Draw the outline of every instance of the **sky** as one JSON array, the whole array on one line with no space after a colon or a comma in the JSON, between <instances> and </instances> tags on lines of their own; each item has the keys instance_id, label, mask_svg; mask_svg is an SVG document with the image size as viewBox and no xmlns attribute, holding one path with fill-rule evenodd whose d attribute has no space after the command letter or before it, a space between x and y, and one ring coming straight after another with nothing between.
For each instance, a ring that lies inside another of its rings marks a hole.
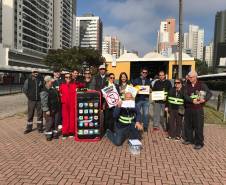
<instances>
[{"instance_id":1,"label":"sky","mask_svg":"<svg viewBox=\"0 0 226 185\"><path fill-rule=\"evenodd\" d=\"M127 50L131 51L132 50L138 51L139 55L142 56L146 53L154 50L156 45L157 32L159 29L160 21L169 18L175 18L177 26L176 30L178 31L179 19L179 0L77 0L77 16L81 16L85 13L92 13L96 16L100 16L103 23L103 35L108 35L117 36L123 44ZM205 44L207 44L214 39L214 24L216 12L221 11L226 9L226 0L183 0L184 4L183 9L183 32L188 32L188 24L198 25L199 27L204 29L205 35Z\"/></svg>"}]
</instances>

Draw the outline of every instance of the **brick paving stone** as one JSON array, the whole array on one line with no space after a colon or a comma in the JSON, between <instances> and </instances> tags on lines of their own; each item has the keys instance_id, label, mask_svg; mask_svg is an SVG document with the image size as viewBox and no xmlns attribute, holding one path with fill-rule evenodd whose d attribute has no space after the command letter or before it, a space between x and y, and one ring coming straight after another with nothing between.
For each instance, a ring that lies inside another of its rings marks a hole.
<instances>
[{"instance_id":1,"label":"brick paving stone","mask_svg":"<svg viewBox=\"0 0 226 185\"><path fill-rule=\"evenodd\" d=\"M44 184L49 185L72 184L109 185L122 184L149 185L153 184L180 185L186 184L191 185L207 184L214 185L222 185L226 184L226 142L224 142L226 138L226 127L217 125L205 125L205 147L199 151L194 150L191 145L185 146L179 142L165 140L166 134L162 132L145 133L142 140L143 148L140 155L135 156L131 155L126 142L120 147L113 146L105 137L99 142L94 143L80 142L75 142L73 139L46 141L44 136L35 130L27 135L22 134L26 122L26 118L23 114L6 118L0 120L0 185L9 184Z\"/></svg>"}]
</instances>

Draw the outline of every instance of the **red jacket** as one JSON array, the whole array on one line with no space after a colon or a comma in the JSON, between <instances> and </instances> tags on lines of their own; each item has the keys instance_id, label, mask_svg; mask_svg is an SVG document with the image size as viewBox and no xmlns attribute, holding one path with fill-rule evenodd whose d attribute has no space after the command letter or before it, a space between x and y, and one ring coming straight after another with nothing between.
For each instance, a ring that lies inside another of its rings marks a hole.
<instances>
[{"instance_id":1,"label":"red jacket","mask_svg":"<svg viewBox=\"0 0 226 185\"><path fill-rule=\"evenodd\" d=\"M61 96L62 110L62 116L63 120L62 125L63 126L62 131L63 135L65 135L74 134L75 130L75 118L77 114L77 100L76 89L84 87L84 84L80 83L61 83L59 91Z\"/></svg>"}]
</instances>

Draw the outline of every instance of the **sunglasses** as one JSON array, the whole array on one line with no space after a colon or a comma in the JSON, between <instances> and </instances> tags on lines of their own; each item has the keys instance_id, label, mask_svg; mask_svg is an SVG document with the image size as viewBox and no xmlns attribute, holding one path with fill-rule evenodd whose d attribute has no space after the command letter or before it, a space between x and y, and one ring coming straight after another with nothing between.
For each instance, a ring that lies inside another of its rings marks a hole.
<instances>
[{"instance_id":1,"label":"sunglasses","mask_svg":"<svg viewBox=\"0 0 226 185\"><path fill-rule=\"evenodd\" d=\"M101 70L105 70L105 68L100 68L102 69L98 69Z\"/></svg>"},{"instance_id":2,"label":"sunglasses","mask_svg":"<svg viewBox=\"0 0 226 185\"><path fill-rule=\"evenodd\" d=\"M175 82L175 84L181 84L181 82Z\"/></svg>"},{"instance_id":3,"label":"sunglasses","mask_svg":"<svg viewBox=\"0 0 226 185\"><path fill-rule=\"evenodd\" d=\"M141 72L144 74L148 74L148 72Z\"/></svg>"},{"instance_id":4,"label":"sunglasses","mask_svg":"<svg viewBox=\"0 0 226 185\"><path fill-rule=\"evenodd\" d=\"M115 77L110 77L110 79L115 79Z\"/></svg>"}]
</instances>

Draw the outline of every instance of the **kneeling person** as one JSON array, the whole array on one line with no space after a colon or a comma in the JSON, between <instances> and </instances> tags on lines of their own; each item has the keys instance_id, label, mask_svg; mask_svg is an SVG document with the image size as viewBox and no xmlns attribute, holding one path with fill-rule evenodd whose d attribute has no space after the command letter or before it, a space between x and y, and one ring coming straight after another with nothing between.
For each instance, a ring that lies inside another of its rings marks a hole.
<instances>
[{"instance_id":1,"label":"kneeling person","mask_svg":"<svg viewBox=\"0 0 226 185\"><path fill-rule=\"evenodd\" d=\"M115 128L115 132L110 131L112 130L107 130L106 135L112 142L114 144L118 146L122 145L125 140L129 137L129 139L139 139L139 130L143 130L143 126L141 123L141 115L140 111L136 105L135 107L135 102L131 92L125 92L125 101L121 102L119 102L118 106L114 108L113 117L114 117L116 121Z\"/></svg>"},{"instance_id":2,"label":"kneeling person","mask_svg":"<svg viewBox=\"0 0 226 185\"><path fill-rule=\"evenodd\" d=\"M45 131L46 139L49 141L53 139L51 138L57 139L58 137L58 133L57 128L58 130L58 124L57 119L60 113L60 98L58 92L53 87L52 89L53 80L51 76L45 76L44 80L45 82L45 86L43 90L40 94L41 100L41 105L44 116L46 122L45 127Z\"/></svg>"}]
</instances>

